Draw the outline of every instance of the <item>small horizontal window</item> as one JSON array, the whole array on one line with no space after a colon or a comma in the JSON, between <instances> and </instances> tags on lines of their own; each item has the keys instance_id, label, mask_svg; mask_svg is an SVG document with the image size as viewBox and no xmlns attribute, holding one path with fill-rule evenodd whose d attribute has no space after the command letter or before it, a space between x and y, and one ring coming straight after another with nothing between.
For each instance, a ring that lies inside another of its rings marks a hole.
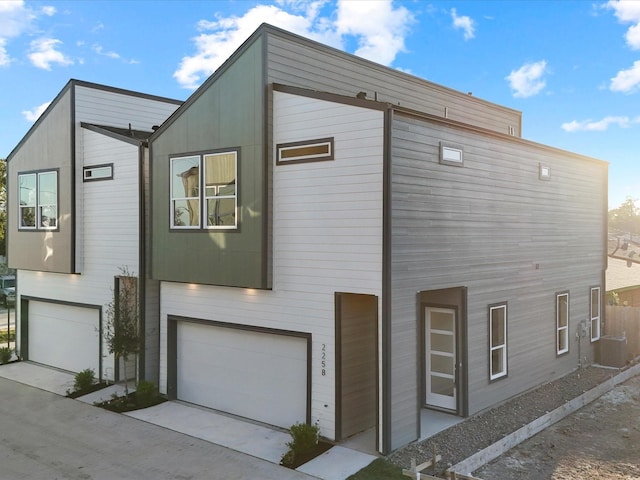
<instances>
[{"instance_id":1,"label":"small horizontal window","mask_svg":"<svg viewBox=\"0 0 640 480\"><path fill-rule=\"evenodd\" d=\"M463 148L460 146L447 144L442 142L440 144L440 163L442 164L458 166L463 166L464 161L463 156Z\"/></svg>"},{"instance_id":2,"label":"small horizontal window","mask_svg":"<svg viewBox=\"0 0 640 480\"><path fill-rule=\"evenodd\" d=\"M334 159L334 138L319 139L299 142L286 143L277 145L277 164L321 161Z\"/></svg>"},{"instance_id":3,"label":"small horizontal window","mask_svg":"<svg viewBox=\"0 0 640 480\"><path fill-rule=\"evenodd\" d=\"M113 164L106 165L102 165L83 167L83 180L87 181L108 180L113 179Z\"/></svg>"}]
</instances>

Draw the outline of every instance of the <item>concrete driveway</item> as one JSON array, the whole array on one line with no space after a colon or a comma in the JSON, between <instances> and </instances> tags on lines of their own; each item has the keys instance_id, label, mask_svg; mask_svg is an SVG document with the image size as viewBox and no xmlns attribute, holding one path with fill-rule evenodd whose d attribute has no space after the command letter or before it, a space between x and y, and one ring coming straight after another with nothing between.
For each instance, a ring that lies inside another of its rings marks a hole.
<instances>
[{"instance_id":1,"label":"concrete driveway","mask_svg":"<svg viewBox=\"0 0 640 480\"><path fill-rule=\"evenodd\" d=\"M195 479L220 480L247 479L309 480L315 477L281 467L273 463L124 415L114 413L40 389L0 377L0 478L12 479L25 478L36 480L67 479L119 480L132 479Z\"/></svg>"}]
</instances>

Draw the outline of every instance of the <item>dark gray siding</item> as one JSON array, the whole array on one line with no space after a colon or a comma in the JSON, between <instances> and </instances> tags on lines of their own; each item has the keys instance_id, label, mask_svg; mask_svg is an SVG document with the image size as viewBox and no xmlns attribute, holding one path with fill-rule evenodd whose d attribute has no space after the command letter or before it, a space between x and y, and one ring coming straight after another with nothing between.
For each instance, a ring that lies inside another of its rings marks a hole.
<instances>
[{"instance_id":1,"label":"dark gray siding","mask_svg":"<svg viewBox=\"0 0 640 480\"><path fill-rule=\"evenodd\" d=\"M427 81L302 38L279 32L271 27L267 37L268 83L277 83L339 94L354 97L360 92L366 92L368 99L386 102L437 116L443 117L447 107L449 119L494 130L507 135L511 126L514 130L514 135L519 136L521 132L521 113Z\"/></svg>"},{"instance_id":2,"label":"dark gray siding","mask_svg":"<svg viewBox=\"0 0 640 480\"><path fill-rule=\"evenodd\" d=\"M392 446L396 448L411 441L416 430L420 382L416 383L420 363L417 334L416 292L458 286L468 287L468 374L469 410L472 414L578 367L579 355L591 359L594 351L588 338L577 341L578 323L588 317L589 286L601 284L605 261L606 197L607 167L605 163L517 139L396 113L392 130L392 423ZM488 305L508 301L508 377L489 383L488 346ZM564 290L570 291L570 353L557 358L555 344L555 293ZM464 167L440 165L438 148L441 141L461 145L464 150ZM551 181L539 180L539 163L551 168Z\"/></svg>"},{"instance_id":3,"label":"dark gray siding","mask_svg":"<svg viewBox=\"0 0 640 480\"><path fill-rule=\"evenodd\" d=\"M224 68L224 72L211 78L152 140L152 274L155 279L182 282L262 288L267 287L263 249L264 239L265 206L263 199L266 185L264 167L263 109L262 40L258 39ZM169 227L170 214L169 156L191 152L198 152L239 147L238 174L238 231L188 231L170 232Z\"/></svg>"},{"instance_id":4,"label":"dark gray siding","mask_svg":"<svg viewBox=\"0 0 640 480\"><path fill-rule=\"evenodd\" d=\"M9 157L7 180L9 207L7 213L8 260L10 268L61 273L75 273L74 260L73 199L72 194L74 190L73 168L74 156L72 149L73 122L71 105L73 88L69 83L67 88L56 99L48 111L36 123L29 133ZM58 231L32 231L18 230L18 212L19 206L18 173L46 169L58 169Z\"/></svg>"}]
</instances>

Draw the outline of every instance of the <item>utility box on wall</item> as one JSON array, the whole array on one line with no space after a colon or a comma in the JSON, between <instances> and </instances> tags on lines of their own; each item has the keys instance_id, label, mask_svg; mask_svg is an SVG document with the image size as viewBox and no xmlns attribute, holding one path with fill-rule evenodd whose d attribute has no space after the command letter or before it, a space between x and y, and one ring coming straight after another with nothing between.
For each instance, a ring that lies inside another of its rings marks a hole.
<instances>
[{"instance_id":1,"label":"utility box on wall","mask_svg":"<svg viewBox=\"0 0 640 480\"><path fill-rule=\"evenodd\" d=\"M598 360L601 365L620 368L626 365L627 359L627 341L626 336L604 336L599 339L598 354Z\"/></svg>"}]
</instances>

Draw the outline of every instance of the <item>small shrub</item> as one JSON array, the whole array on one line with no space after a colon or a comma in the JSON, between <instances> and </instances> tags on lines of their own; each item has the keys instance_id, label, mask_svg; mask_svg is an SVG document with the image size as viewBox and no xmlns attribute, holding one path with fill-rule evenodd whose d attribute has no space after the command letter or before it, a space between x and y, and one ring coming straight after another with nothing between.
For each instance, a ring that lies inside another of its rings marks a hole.
<instances>
[{"instance_id":1,"label":"small shrub","mask_svg":"<svg viewBox=\"0 0 640 480\"><path fill-rule=\"evenodd\" d=\"M297 423L290 427L290 434L293 439L285 444L289 449L283 456L281 460L281 464L290 468L297 463L300 458L304 457L314 451L318 445L320 429L317 424L311 425L304 423Z\"/></svg>"},{"instance_id":2,"label":"small shrub","mask_svg":"<svg viewBox=\"0 0 640 480\"><path fill-rule=\"evenodd\" d=\"M3 363L7 363L11 360L12 354L13 352L11 348L7 347L0 347L0 363L5 364Z\"/></svg>"},{"instance_id":3,"label":"small shrub","mask_svg":"<svg viewBox=\"0 0 640 480\"><path fill-rule=\"evenodd\" d=\"M96 381L95 377L95 373L93 369L86 369L75 374L74 387L74 391L85 391L90 390Z\"/></svg>"},{"instance_id":4,"label":"small shrub","mask_svg":"<svg viewBox=\"0 0 640 480\"><path fill-rule=\"evenodd\" d=\"M143 380L138 383L136 389L135 395L137 406L143 407L151 405L157 399L158 395L158 389L156 385L152 382Z\"/></svg>"}]
</instances>

